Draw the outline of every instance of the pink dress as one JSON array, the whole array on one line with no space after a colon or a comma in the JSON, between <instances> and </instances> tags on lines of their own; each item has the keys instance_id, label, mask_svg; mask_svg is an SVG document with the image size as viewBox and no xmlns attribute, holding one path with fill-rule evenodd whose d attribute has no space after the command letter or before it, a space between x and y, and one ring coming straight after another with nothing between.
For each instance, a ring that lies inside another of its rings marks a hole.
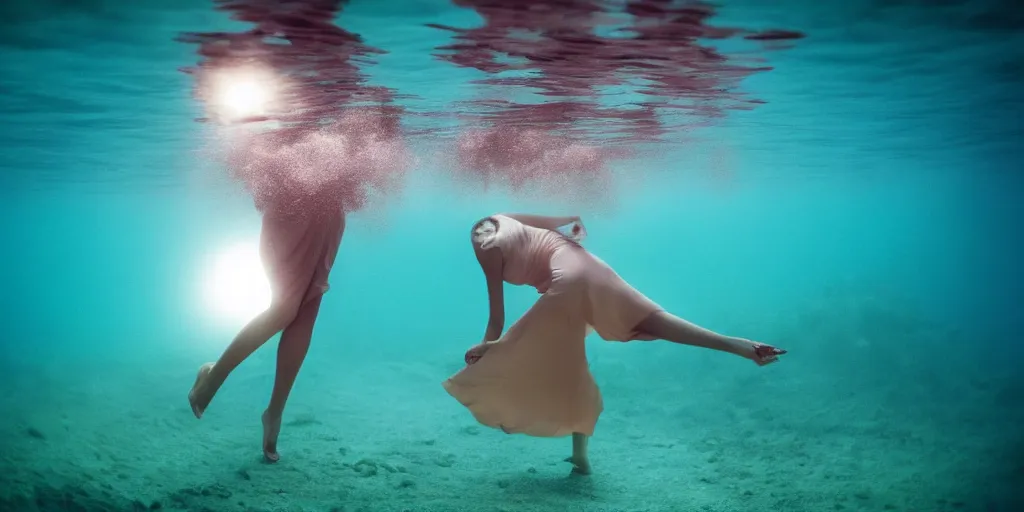
<instances>
[{"instance_id":1,"label":"pink dress","mask_svg":"<svg viewBox=\"0 0 1024 512\"><path fill-rule=\"evenodd\" d=\"M260 243L260 254L271 288L274 301L300 305L326 292L329 288L328 277L335 260L345 228L345 214L341 208L325 208L300 215L269 210L264 212Z\"/></svg>"},{"instance_id":2,"label":"pink dress","mask_svg":"<svg viewBox=\"0 0 1024 512\"><path fill-rule=\"evenodd\" d=\"M480 243L485 247L496 246L501 250L504 261L503 279L510 284L534 286L543 295L477 362L464 368L443 383L446 390L469 410L480 423L511 433L520 433L541 437L558 437L577 433L592 435L603 406L601 395L590 373L585 350L585 338L590 326L607 341L626 341L651 338L640 335L635 329L640 322L662 308L629 285L605 263L559 233L526 225L508 217L499 215L490 217L498 223L497 230Z\"/></svg>"}]
</instances>

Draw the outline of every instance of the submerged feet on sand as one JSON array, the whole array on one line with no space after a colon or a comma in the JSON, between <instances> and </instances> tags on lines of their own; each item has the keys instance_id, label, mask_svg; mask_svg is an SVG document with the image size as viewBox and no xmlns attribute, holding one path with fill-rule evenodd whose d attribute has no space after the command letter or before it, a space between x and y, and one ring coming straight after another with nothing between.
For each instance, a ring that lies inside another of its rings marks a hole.
<instances>
[{"instance_id":1,"label":"submerged feet on sand","mask_svg":"<svg viewBox=\"0 0 1024 512\"><path fill-rule=\"evenodd\" d=\"M206 363L199 368L195 382L188 395L189 402L194 415L197 419L201 418L211 399L206 385L206 381L215 363ZM268 409L262 414L263 434L263 451L265 459L269 462L273 463L278 461L280 457L276 448L282 420L280 415L272 415Z\"/></svg>"},{"instance_id":2,"label":"submerged feet on sand","mask_svg":"<svg viewBox=\"0 0 1024 512\"><path fill-rule=\"evenodd\" d=\"M264 412L262 416L263 430L263 450L266 461L273 463L278 461L280 457L277 451L277 442L281 427L281 423L282 419L280 415L274 417L269 410Z\"/></svg>"},{"instance_id":3,"label":"submerged feet on sand","mask_svg":"<svg viewBox=\"0 0 1024 512\"><path fill-rule=\"evenodd\" d=\"M588 458L575 458L574 456L570 456L563 460L572 464L573 468L571 474L587 476L591 474L591 467Z\"/></svg>"},{"instance_id":4,"label":"submerged feet on sand","mask_svg":"<svg viewBox=\"0 0 1024 512\"><path fill-rule=\"evenodd\" d=\"M204 385L206 379L215 365L211 362L203 365L199 368L195 382L188 395L189 402L192 410L196 418L200 419L209 403L210 399Z\"/></svg>"}]
</instances>

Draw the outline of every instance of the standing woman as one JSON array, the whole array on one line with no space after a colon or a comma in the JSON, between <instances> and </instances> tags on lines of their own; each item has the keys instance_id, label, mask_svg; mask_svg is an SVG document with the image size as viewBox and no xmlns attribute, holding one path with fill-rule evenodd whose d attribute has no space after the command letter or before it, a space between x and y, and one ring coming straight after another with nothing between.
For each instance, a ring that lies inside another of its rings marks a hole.
<instances>
[{"instance_id":1,"label":"standing woman","mask_svg":"<svg viewBox=\"0 0 1024 512\"><path fill-rule=\"evenodd\" d=\"M232 126L227 132L228 169L234 178L245 184L262 216L260 253L272 291L271 305L241 330L216 362L202 364L188 397L194 415L199 419L235 367L280 331L274 388L268 405L262 416L264 456L273 463L279 459L277 444L284 407L309 347L313 329L345 227L346 213L363 208L372 195L397 189L409 162L406 152L391 88L368 85L362 70L353 60L380 52L334 23L345 1L338 0L303 0L276 3L257 0L217 1L218 9L229 11L232 18L253 25L239 32L184 33L179 40L197 45L201 63L186 71L196 76L196 94L205 103L208 116ZM376 107L354 106L372 100Z\"/></svg>"},{"instance_id":2,"label":"standing woman","mask_svg":"<svg viewBox=\"0 0 1024 512\"><path fill-rule=\"evenodd\" d=\"M466 367L443 383L446 390L469 410L480 423L509 432L541 437L573 436L572 464L576 473L589 474L591 470L586 446L603 408L602 397L590 373L583 343L590 327L608 341L661 340L719 350L743 357L763 366L774 362L787 351L749 340L721 335L671 315L624 281L612 268L578 244L586 234L579 217L553 217L506 213L485 218L474 225L471 234L473 247L486 279L490 305L489 318L483 341L466 352ZM534 305L504 333L504 283L534 286L542 295Z\"/></svg>"},{"instance_id":3,"label":"standing woman","mask_svg":"<svg viewBox=\"0 0 1024 512\"><path fill-rule=\"evenodd\" d=\"M271 305L242 329L216 362L202 365L188 397L195 417L201 418L205 410L230 373L244 360L277 333L281 331L274 387L269 404L263 415L263 451L267 461L278 461L277 445L283 409L308 349L323 295L329 288L328 277L336 258L346 224L346 214L364 207L372 191L385 192L396 186L408 164L397 118L385 112L357 108L342 111L333 126L288 138L272 132L249 135L229 163L235 174L247 184L262 215L260 254L272 291Z\"/></svg>"},{"instance_id":4,"label":"standing woman","mask_svg":"<svg viewBox=\"0 0 1024 512\"><path fill-rule=\"evenodd\" d=\"M313 208L290 211L264 210L260 239L260 255L271 287L272 297L269 308L250 321L236 336L217 361L202 365L188 397L194 416L200 418L216 393L233 370L273 336L280 332L275 379L269 405L262 415L264 456L270 463L278 460L277 444L284 407L309 348L313 329L320 307L323 294L329 289L328 277L336 257L345 227L345 212L340 206L324 208L320 204L310 203Z\"/></svg>"}]
</instances>

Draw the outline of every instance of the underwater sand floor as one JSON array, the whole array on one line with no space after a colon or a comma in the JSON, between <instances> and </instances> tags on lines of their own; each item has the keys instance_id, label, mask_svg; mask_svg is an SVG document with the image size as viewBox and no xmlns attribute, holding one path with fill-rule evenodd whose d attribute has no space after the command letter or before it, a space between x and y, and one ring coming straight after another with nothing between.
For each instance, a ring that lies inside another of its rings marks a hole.
<instances>
[{"instance_id":1,"label":"underwater sand floor","mask_svg":"<svg viewBox=\"0 0 1024 512\"><path fill-rule=\"evenodd\" d=\"M356 361L342 349L314 349L287 410L280 442L281 463L262 463L260 418L272 381L274 349L267 346L233 375L200 422L192 416L185 397L199 362L165 358L157 368L114 362L58 361L9 373L0 390L2 450L0 457L0 508L18 510L369 511L864 511L997 511L1022 503L1013 486L1024 480L1019 434L1020 411L998 406L1021 386L983 373L944 380L945 369L924 364L893 375L858 378L854 358L867 347L849 346L842 366L813 368L795 356L762 370L725 355L608 345L601 346L592 368L605 396L605 412L590 445L594 476L569 476L570 440L511 436L481 426L439 386L440 381L459 367L451 361Z\"/></svg>"}]
</instances>

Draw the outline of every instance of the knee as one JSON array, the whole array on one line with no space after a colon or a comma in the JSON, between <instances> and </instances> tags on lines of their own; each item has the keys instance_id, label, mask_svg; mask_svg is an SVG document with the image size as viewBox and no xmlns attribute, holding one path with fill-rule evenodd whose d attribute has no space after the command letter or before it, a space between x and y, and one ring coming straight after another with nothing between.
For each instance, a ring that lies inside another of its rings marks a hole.
<instances>
[{"instance_id":1,"label":"knee","mask_svg":"<svg viewBox=\"0 0 1024 512\"><path fill-rule=\"evenodd\" d=\"M283 298L273 300L265 314L270 322L279 330L283 329L292 323L298 315L302 305L301 298Z\"/></svg>"}]
</instances>

